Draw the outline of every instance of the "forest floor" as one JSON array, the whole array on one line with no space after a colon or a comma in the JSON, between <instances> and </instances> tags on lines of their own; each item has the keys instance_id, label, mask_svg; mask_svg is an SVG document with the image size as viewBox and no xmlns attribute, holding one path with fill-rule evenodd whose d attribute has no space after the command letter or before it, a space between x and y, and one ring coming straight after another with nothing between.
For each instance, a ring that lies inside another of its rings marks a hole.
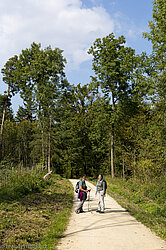
<instances>
[{"instance_id":1,"label":"forest floor","mask_svg":"<svg viewBox=\"0 0 166 250\"><path fill-rule=\"evenodd\" d=\"M85 213L77 214L75 212L76 206L78 205L78 201L76 201L76 194L75 197L72 214L69 222L68 227L58 245L58 250L64 250L68 249L77 250L75 249L84 250L101 250L99 249L110 250L151 250L166 249L166 242L160 238L150 231L151 230L139 222L133 217L112 198L108 195L106 195L105 200L105 213L103 214L96 213L97 205L97 197L95 197L95 186L87 181L88 188L91 188L90 201L86 201L84 205L84 209ZM77 181L78 180L71 180L74 187Z\"/></svg>"}]
</instances>

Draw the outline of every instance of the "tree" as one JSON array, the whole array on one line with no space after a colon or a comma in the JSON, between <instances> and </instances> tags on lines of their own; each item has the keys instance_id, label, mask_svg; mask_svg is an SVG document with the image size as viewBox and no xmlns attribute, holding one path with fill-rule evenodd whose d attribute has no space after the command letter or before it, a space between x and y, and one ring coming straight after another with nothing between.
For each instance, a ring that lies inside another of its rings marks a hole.
<instances>
[{"instance_id":1,"label":"tree","mask_svg":"<svg viewBox=\"0 0 166 250\"><path fill-rule=\"evenodd\" d=\"M151 41L153 46L152 48L153 48L151 57L151 61L154 65L154 69L152 73L152 77L154 78L156 85L156 96L157 102L160 102L164 109L164 113L166 113L166 103L165 99L166 93L166 66L165 68L166 62L166 4L165 0L156 0L154 1L153 2L153 21L150 21L149 24L150 32L148 33L144 33L144 37ZM165 115L165 119L166 121L166 117Z\"/></svg>"},{"instance_id":2,"label":"tree","mask_svg":"<svg viewBox=\"0 0 166 250\"><path fill-rule=\"evenodd\" d=\"M113 33L101 39L97 39L91 47L88 52L88 53L93 55L93 69L96 75L96 76L93 80L97 86L100 86L104 93L106 97L111 98L112 109L111 120L111 129L110 133L111 143L111 169L112 177L114 177L114 124L115 118L116 108L115 104L119 101L124 100L131 92L131 86L130 84L131 76L135 67L135 51L129 47L124 47L125 41L124 35L116 39Z\"/></svg>"},{"instance_id":3,"label":"tree","mask_svg":"<svg viewBox=\"0 0 166 250\"><path fill-rule=\"evenodd\" d=\"M4 76L4 80L9 83L14 83L19 90L24 103L24 108L20 108L16 119L23 119L19 116L22 114L24 118L31 122L37 119L39 124L37 127L41 129L39 133L42 135L41 140L42 154L42 158L43 164L47 164L49 171L50 169L51 147L51 134L53 119L53 113L58 99L62 92L67 88L68 84L65 78L64 68L66 61L63 57L62 54L63 51L57 48L53 49L49 46L43 50L40 44L33 43L29 49L22 50L22 51L19 57L15 56L13 61L13 58L9 59L3 71Z\"/></svg>"},{"instance_id":4,"label":"tree","mask_svg":"<svg viewBox=\"0 0 166 250\"><path fill-rule=\"evenodd\" d=\"M8 87L5 100L4 103L3 113L2 118L1 124L0 137L0 151L1 153L2 145L2 139L4 124L6 112L7 107L8 103L10 100L11 96L16 94L17 93L19 89L17 85L15 83L15 73L17 65L18 58L19 57L15 56L11 58L7 61L7 62L2 70L3 77L3 81L8 85Z\"/></svg>"},{"instance_id":5,"label":"tree","mask_svg":"<svg viewBox=\"0 0 166 250\"><path fill-rule=\"evenodd\" d=\"M158 116L160 123L160 130L162 131L162 135L161 144L166 148L166 93L166 1L164 0L157 0L153 1L153 20L149 22L150 33L144 33L144 37L149 39L148 40L152 42L152 53L150 57L151 61L154 65L154 69L151 73L151 78L152 76L154 83L155 81L155 92L156 92L153 99L155 107L157 108L158 112ZM164 158L166 155L166 149L164 151Z\"/></svg>"},{"instance_id":6,"label":"tree","mask_svg":"<svg viewBox=\"0 0 166 250\"><path fill-rule=\"evenodd\" d=\"M71 176L78 176L84 173L91 174L90 167L89 169L90 163L91 145L88 136L90 126L90 122L88 110L89 98L89 90L87 85L81 86L79 83L76 87L72 87L71 91L67 96L63 98L59 104L60 105L59 110L59 119L58 124L56 124L57 133L59 138L59 144L58 148L61 149L60 157L66 170L64 171L68 177Z\"/></svg>"}]
</instances>

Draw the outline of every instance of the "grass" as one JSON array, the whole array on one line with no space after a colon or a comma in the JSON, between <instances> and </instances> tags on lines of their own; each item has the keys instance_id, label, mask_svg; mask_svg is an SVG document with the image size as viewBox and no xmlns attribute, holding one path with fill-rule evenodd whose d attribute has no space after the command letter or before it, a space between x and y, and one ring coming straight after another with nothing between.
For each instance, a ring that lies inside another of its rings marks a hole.
<instances>
[{"instance_id":1,"label":"grass","mask_svg":"<svg viewBox=\"0 0 166 250\"><path fill-rule=\"evenodd\" d=\"M4 249L13 249L19 246L22 247L32 249L35 247L38 249L55 249L59 239L66 227L70 215L73 197L73 188L69 181L57 175L52 175L49 180L45 181L42 180L43 174L38 174L38 175L30 176L26 175L23 177L24 181L20 177L20 181L15 179L17 185L12 184L7 187L0 190L0 222L1 220L0 229L0 249L2 245Z\"/></svg>"},{"instance_id":2,"label":"grass","mask_svg":"<svg viewBox=\"0 0 166 250\"><path fill-rule=\"evenodd\" d=\"M129 179L131 180L124 180L117 178L112 179L111 177L107 176L106 178L108 185L107 193L117 200L117 202L129 211L131 215L133 215L137 220L141 222L147 226L158 235L162 238L166 240L166 198L165 200L166 194L166 179L162 178L160 179L154 180L148 183L143 183L139 180Z\"/></svg>"}]
</instances>

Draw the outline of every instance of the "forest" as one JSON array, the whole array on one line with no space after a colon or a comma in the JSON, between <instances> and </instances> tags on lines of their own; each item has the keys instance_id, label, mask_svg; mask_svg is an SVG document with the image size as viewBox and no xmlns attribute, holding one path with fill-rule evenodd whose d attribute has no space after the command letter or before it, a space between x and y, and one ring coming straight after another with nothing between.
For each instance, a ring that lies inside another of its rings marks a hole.
<instances>
[{"instance_id":1,"label":"forest","mask_svg":"<svg viewBox=\"0 0 166 250\"><path fill-rule=\"evenodd\" d=\"M88 176L95 177L99 172L116 177L121 177L125 179L132 178L140 179L144 182L148 182L156 178L164 178L166 173L166 48L166 22L164 0L153 1L153 19L149 24L149 32L143 34L144 38L149 40L149 44L152 43L152 52L149 56L145 51L138 55L133 48L126 46L126 40L124 36L117 37L112 33L102 38L97 38L87 52L92 56L92 67L94 74L85 86L80 83L76 86L69 82L65 74L66 60L61 49L48 47L42 48L41 44L33 43L19 54L9 58L1 71L7 90L4 94L0 95L0 119L1 123L0 138L0 170L18 168L26 169L31 168L48 170L67 178L79 177L84 173ZM11 98L19 93L24 105L19 107L16 115L13 114Z\"/></svg>"}]
</instances>

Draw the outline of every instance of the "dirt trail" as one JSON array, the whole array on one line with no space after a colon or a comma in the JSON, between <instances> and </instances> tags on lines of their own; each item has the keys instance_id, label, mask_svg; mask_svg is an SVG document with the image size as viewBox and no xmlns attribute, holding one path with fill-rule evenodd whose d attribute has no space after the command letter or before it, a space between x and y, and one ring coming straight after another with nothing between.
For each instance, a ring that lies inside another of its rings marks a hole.
<instances>
[{"instance_id":1,"label":"dirt trail","mask_svg":"<svg viewBox=\"0 0 166 250\"><path fill-rule=\"evenodd\" d=\"M73 210L68 227L61 240L58 245L58 250L65 250L69 249L76 250L155 250L162 249L166 250L166 242L162 240L153 233L149 229L139 222L133 217L113 199L108 195L106 195L105 202L105 214L100 214L96 213L97 203L97 198L94 197L95 191L95 186L86 181L88 188L91 188L89 211L88 210L88 200L84 204L84 209L85 213L77 214L75 213L75 209L78 203L75 198ZM71 180L74 188L77 180Z\"/></svg>"}]
</instances>

